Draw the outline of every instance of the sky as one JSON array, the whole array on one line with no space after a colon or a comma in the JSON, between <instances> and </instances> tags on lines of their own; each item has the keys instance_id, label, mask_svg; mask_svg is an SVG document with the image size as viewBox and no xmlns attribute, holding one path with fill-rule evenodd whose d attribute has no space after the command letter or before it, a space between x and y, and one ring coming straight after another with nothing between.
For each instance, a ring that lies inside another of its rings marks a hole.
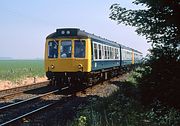
<instances>
[{"instance_id":1,"label":"sky","mask_svg":"<svg viewBox=\"0 0 180 126\"><path fill-rule=\"evenodd\" d=\"M11 57L15 59L33 59L38 58L42 59L44 56L44 51L45 39L47 35L52 33L58 28L67 28L71 27L78 28L110 40L115 41L126 46L133 48L142 52L144 56L146 55L150 46L145 38L146 37L138 36L133 27L126 26L122 24L118 24L114 21L109 18L110 10L110 6L115 3L119 3L123 7L131 9L137 9L142 7L132 4L132 0L31 0L27 1L23 0L1 0L0 3L0 57Z\"/></svg>"}]
</instances>

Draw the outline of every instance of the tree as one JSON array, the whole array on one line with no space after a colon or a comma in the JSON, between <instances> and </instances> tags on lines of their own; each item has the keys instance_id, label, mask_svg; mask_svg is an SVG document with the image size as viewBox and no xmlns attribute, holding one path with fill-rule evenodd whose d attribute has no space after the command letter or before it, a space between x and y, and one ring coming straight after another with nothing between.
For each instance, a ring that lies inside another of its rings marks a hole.
<instances>
[{"instance_id":1,"label":"tree","mask_svg":"<svg viewBox=\"0 0 180 126\"><path fill-rule=\"evenodd\" d=\"M180 32L180 0L135 0L133 3L137 5L142 5L146 7L146 9L138 10L128 10L122 7L118 4L113 4L110 8L111 11L110 16L111 19L123 24L136 27L136 31L138 35L145 36L148 41L152 46L150 58L150 66L152 69L151 73L147 76L143 78L146 83L141 85L142 92L144 92L146 96L152 96L145 100L152 101L158 99L169 105L175 105L179 104L180 109L180 104L175 100L171 100L175 98L173 98L180 94L179 92L180 88Z\"/></svg>"}]
</instances>

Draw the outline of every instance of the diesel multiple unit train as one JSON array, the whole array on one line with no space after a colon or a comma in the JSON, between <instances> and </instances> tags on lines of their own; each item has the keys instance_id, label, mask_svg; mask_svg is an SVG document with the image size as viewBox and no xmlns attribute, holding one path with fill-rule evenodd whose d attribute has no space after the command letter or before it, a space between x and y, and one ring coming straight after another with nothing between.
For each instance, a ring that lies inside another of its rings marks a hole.
<instances>
[{"instance_id":1,"label":"diesel multiple unit train","mask_svg":"<svg viewBox=\"0 0 180 126\"><path fill-rule=\"evenodd\" d=\"M124 46L120 44L100 37L93 34L88 33L82 30L75 28L65 28L61 29L58 29L53 33L47 36L45 46L45 68L47 79L51 80L60 86L69 85L69 86L76 85L80 83L92 84L92 83L96 82L101 79L107 79L118 74L123 68L137 64L141 62L142 57L142 53L134 49Z\"/></svg>"}]
</instances>

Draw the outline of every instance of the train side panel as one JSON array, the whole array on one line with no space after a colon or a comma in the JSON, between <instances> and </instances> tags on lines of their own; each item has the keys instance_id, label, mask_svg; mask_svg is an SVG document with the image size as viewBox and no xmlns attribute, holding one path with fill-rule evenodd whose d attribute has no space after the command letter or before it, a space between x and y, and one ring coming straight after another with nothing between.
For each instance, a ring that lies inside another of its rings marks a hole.
<instances>
[{"instance_id":1,"label":"train side panel","mask_svg":"<svg viewBox=\"0 0 180 126\"><path fill-rule=\"evenodd\" d=\"M132 49L127 49L129 48L122 47L121 51L122 53L122 58L121 63L122 61L122 67L124 67L128 65L131 65L133 62L133 54Z\"/></svg>"},{"instance_id":2,"label":"train side panel","mask_svg":"<svg viewBox=\"0 0 180 126\"><path fill-rule=\"evenodd\" d=\"M136 51L135 50L134 55L135 64L140 64L142 61L142 53Z\"/></svg>"},{"instance_id":3,"label":"train side panel","mask_svg":"<svg viewBox=\"0 0 180 126\"><path fill-rule=\"evenodd\" d=\"M107 43L100 41L92 39L91 43L92 49L92 71L104 70L107 69L115 67L120 67L120 45L117 44L111 45Z\"/></svg>"}]
</instances>

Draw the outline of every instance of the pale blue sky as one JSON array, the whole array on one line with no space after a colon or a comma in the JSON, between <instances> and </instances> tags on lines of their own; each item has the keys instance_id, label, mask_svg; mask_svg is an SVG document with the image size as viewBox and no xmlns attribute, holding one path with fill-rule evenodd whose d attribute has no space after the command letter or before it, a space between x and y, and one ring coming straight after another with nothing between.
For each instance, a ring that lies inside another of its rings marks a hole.
<instances>
[{"instance_id":1,"label":"pale blue sky","mask_svg":"<svg viewBox=\"0 0 180 126\"><path fill-rule=\"evenodd\" d=\"M132 0L28 0L1 0L0 3L0 57L11 57L19 59L43 58L44 54L44 45L45 39L47 35L53 32L58 28L71 27L76 27L86 31L108 39L136 49L140 51L145 55L147 52L147 50L150 46L146 41L144 37L138 35L134 32L135 28L130 27L122 25L117 25L117 22L110 20L109 16L110 12L109 8L112 4L117 3L121 4L121 6L133 9L137 9L136 5L132 4Z\"/></svg>"}]
</instances>

